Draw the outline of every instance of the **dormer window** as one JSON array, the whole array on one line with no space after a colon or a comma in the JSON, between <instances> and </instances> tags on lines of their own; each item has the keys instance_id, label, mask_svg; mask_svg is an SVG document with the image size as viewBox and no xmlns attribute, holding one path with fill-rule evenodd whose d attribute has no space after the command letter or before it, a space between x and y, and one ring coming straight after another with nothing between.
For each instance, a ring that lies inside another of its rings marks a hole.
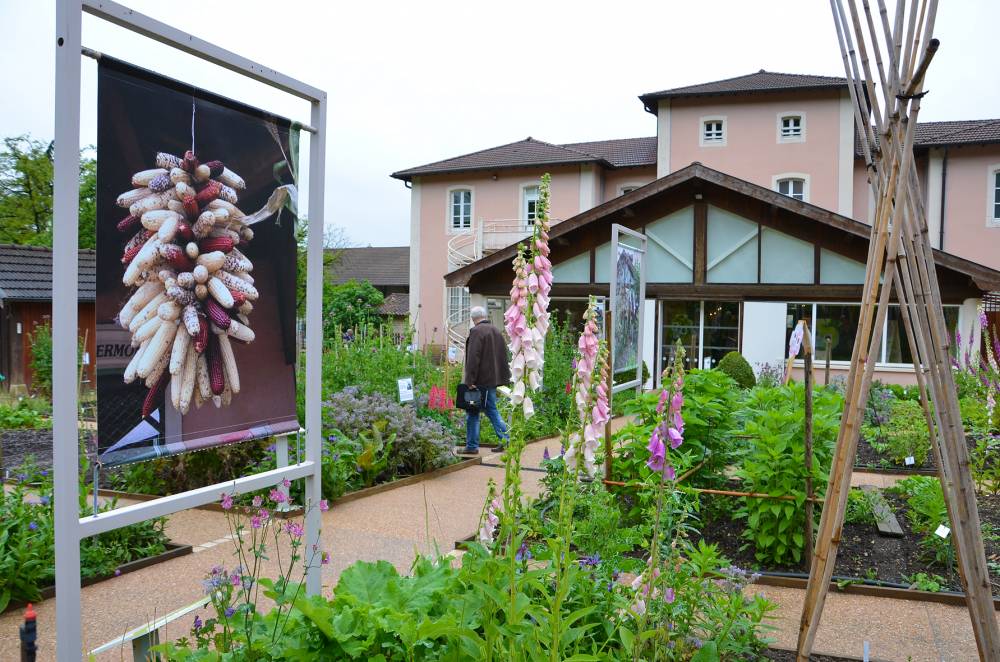
<instances>
[{"instance_id":1,"label":"dormer window","mask_svg":"<svg viewBox=\"0 0 1000 662\"><path fill-rule=\"evenodd\" d=\"M725 143L725 121L721 118L706 119L702 123L702 128L701 141L703 145L720 145Z\"/></svg>"},{"instance_id":2,"label":"dormer window","mask_svg":"<svg viewBox=\"0 0 1000 662\"><path fill-rule=\"evenodd\" d=\"M806 129L805 114L801 112L794 111L779 113L777 117L777 139L779 143L798 142L804 142Z\"/></svg>"}]
</instances>

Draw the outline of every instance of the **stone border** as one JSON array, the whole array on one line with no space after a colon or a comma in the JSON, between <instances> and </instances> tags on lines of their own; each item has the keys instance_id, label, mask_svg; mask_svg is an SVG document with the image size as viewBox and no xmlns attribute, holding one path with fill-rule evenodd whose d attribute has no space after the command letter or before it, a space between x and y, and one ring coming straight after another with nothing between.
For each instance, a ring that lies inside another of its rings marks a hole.
<instances>
[{"instance_id":1,"label":"stone border","mask_svg":"<svg viewBox=\"0 0 1000 662\"><path fill-rule=\"evenodd\" d=\"M81 581L81 587L89 586L179 557L185 556L192 553L193 545L168 542L165 545L165 551L157 555L141 558L124 564L118 567L118 573L104 576L87 578ZM56 597L56 589L53 585L42 588L40 592L42 601ZM0 615L27 606L26 602L11 601Z\"/></svg>"},{"instance_id":2,"label":"stone border","mask_svg":"<svg viewBox=\"0 0 1000 662\"><path fill-rule=\"evenodd\" d=\"M919 475L938 476L937 469L912 469L889 467L867 467L855 465L853 469L856 472L886 475L897 475L904 476Z\"/></svg>"}]
</instances>

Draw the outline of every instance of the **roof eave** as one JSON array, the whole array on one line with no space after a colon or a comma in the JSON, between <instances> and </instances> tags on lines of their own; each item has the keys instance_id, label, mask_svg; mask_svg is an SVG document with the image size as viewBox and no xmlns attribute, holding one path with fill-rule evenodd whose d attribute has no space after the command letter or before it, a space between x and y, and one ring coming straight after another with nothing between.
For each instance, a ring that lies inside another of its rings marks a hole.
<instances>
[{"instance_id":1,"label":"roof eave","mask_svg":"<svg viewBox=\"0 0 1000 662\"><path fill-rule=\"evenodd\" d=\"M638 97L643 104L646 111L656 115L659 100L669 99L749 95L791 92L828 90L836 90L847 87L847 83L842 84L814 85L746 90L737 90L723 91L678 93L656 92L643 94Z\"/></svg>"},{"instance_id":2,"label":"roof eave","mask_svg":"<svg viewBox=\"0 0 1000 662\"><path fill-rule=\"evenodd\" d=\"M595 157L590 159L580 159L533 163L507 164L488 166L478 166L429 171L422 171L415 169L393 172L390 177L409 182L413 177L424 176L460 174L471 172L487 172L525 168L541 168L553 166L558 167L584 164L589 163L596 163L608 169L615 169L619 167L604 159Z\"/></svg>"}]
</instances>

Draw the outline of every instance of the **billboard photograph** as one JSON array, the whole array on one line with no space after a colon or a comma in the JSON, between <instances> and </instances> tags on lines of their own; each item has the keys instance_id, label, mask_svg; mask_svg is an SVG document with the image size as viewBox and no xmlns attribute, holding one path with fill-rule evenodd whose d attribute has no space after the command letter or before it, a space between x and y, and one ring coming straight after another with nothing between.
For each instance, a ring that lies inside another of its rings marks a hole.
<instances>
[{"instance_id":1,"label":"billboard photograph","mask_svg":"<svg viewBox=\"0 0 1000 662\"><path fill-rule=\"evenodd\" d=\"M195 87L103 56L98 69L97 320L98 459L106 467L299 430L295 399L296 219L295 214L298 131L286 120Z\"/></svg>"}]
</instances>

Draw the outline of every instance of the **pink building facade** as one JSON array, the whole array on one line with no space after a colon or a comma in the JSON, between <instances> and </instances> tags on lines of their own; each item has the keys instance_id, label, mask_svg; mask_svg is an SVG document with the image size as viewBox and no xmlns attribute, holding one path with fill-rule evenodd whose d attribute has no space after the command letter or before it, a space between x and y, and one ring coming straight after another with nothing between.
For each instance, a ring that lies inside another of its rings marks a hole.
<instances>
[{"instance_id":1,"label":"pink building facade","mask_svg":"<svg viewBox=\"0 0 1000 662\"><path fill-rule=\"evenodd\" d=\"M843 78L759 72L747 76L641 95L644 109L655 117L656 137L554 145L533 138L393 173L411 188L410 311L418 343L460 347L468 327L468 307L487 304L496 312L504 303L445 284L445 275L522 238L530 229L538 183L543 173L552 174L551 216L558 221L568 219L695 163L867 224L874 207L862 158L856 153L854 115ZM933 244L945 252L1000 271L1000 119L918 124L915 150ZM754 364L774 363L782 358L784 339L779 330L791 319L806 317L820 333L824 318L850 316L849 303L799 299L784 301L740 301L734 306L736 347ZM701 337L705 335L705 302L693 297L683 302L672 296L647 300L647 344L642 353L650 365L662 363L662 348L672 314L685 305L698 310ZM950 301L949 317L969 337L979 300ZM909 382L913 369L899 356L884 355L880 363L881 377L893 381ZM700 349L698 365L711 366L717 355ZM834 370L846 368L843 355L834 360Z\"/></svg>"}]
</instances>

